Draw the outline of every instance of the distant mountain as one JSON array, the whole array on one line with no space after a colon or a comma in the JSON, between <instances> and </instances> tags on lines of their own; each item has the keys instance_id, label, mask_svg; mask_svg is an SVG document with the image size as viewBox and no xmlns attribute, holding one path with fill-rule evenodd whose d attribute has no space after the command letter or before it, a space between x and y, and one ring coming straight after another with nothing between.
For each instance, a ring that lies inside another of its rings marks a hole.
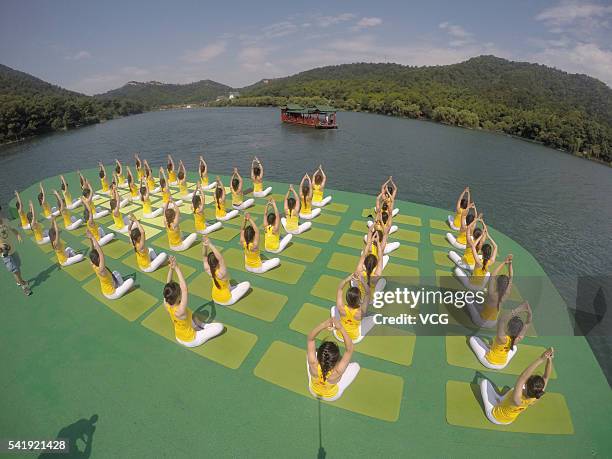
<instances>
[{"instance_id":1,"label":"distant mountain","mask_svg":"<svg viewBox=\"0 0 612 459\"><path fill-rule=\"evenodd\" d=\"M11 68L0 64L0 143L12 142L43 133L59 130L63 130L100 122L100 121L142 112L144 107L127 99L114 99L100 100L53 85L26 73Z\"/></svg>"},{"instance_id":2,"label":"distant mountain","mask_svg":"<svg viewBox=\"0 0 612 459\"><path fill-rule=\"evenodd\" d=\"M436 121L469 127L496 130L541 142L547 145L608 162L612 160L612 90L601 81L585 75L571 74L542 65L522 62L514 62L492 56L480 56L455 65L419 67L390 64L355 63L317 68L288 77L264 80L240 90L240 98L227 103L242 105L280 105L288 102L309 103L330 103L342 109L367 111L392 115L431 119Z\"/></svg>"},{"instance_id":3,"label":"distant mountain","mask_svg":"<svg viewBox=\"0 0 612 459\"><path fill-rule=\"evenodd\" d=\"M228 96L233 90L231 87L211 80L202 80L197 82L186 84L168 84L155 81L145 82L141 82L131 81L122 87L94 96L101 99L114 98L127 98L134 101L137 101L148 107L154 108L162 106L182 104L200 104L215 100L221 96Z\"/></svg>"}]
</instances>

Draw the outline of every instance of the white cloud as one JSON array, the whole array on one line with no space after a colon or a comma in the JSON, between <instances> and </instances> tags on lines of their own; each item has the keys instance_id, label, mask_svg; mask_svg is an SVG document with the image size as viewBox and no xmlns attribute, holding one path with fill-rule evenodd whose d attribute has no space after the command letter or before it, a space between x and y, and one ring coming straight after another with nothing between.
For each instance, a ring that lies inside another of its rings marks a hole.
<instances>
[{"instance_id":1,"label":"white cloud","mask_svg":"<svg viewBox=\"0 0 612 459\"><path fill-rule=\"evenodd\" d=\"M133 66L126 66L112 73L104 73L89 75L74 83L67 85L67 88L87 94L96 94L120 87L131 80L135 80L152 79L149 70Z\"/></svg>"},{"instance_id":2,"label":"white cloud","mask_svg":"<svg viewBox=\"0 0 612 459\"><path fill-rule=\"evenodd\" d=\"M451 39L448 44L452 47L459 47L467 45L473 43L473 35L462 27L458 25L452 24L448 22L443 22L439 24L439 28L443 30L448 34Z\"/></svg>"},{"instance_id":3,"label":"white cloud","mask_svg":"<svg viewBox=\"0 0 612 459\"><path fill-rule=\"evenodd\" d=\"M215 58L222 54L226 51L227 43L224 41L217 41L206 46L198 50L190 50L185 52L181 58L184 61L191 63L203 63Z\"/></svg>"},{"instance_id":4,"label":"white cloud","mask_svg":"<svg viewBox=\"0 0 612 459\"><path fill-rule=\"evenodd\" d=\"M543 21L552 25L558 26L572 23L578 20L586 19L599 18L612 14L612 5L605 5L594 3L586 3L567 1L541 11L536 17L536 20Z\"/></svg>"},{"instance_id":5,"label":"white cloud","mask_svg":"<svg viewBox=\"0 0 612 459\"><path fill-rule=\"evenodd\" d=\"M322 27L327 27L351 20L355 18L355 14L351 13L343 13L338 15L332 16L317 16L314 18L314 22L317 26Z\"/></svg>"},{"instance_id":6,"label":"white cloud","mask_svg":"<svg viewBox=\"0 0 612 459\"><path fill-rule=\"evenodd\" d=\"M269 38L267 39L277 38L292 34L297 31L298 27L297 25L290 21L280 21L282 22L275 23L265 27L262 30L263 34L263 38Z\"/></svg>"},{"instance_id":7,"label":"white cloud","mask_svg":"<svg viewBox=\"0 0 612 459\"><path fill-rule=\"evenodd\" d=\"M534 54L530 57L535 61L573 73L580 73L587 74L601 80L612 88L612 51L604 49L595 43L577 43L570 46L549 46Z\"/></svg>"},{"instance_id":8,"label":"white cloud","mask_svg":"<svg viewBox=\"0 0 612 459\"><path fill-rule=\"evenodd\" d=\"M360 28L373 27L380 25L383 23L383 19L376 17L364 17L358 21L356 25L356 26Z\"/></svg>"},{"instance_id":9,"label":"white cloud","mask_svg":"<svg viewBox=\"0 0 612 459\"><path fill-rule=\"evenodd\" d=\"M65 57L66 60L79 60L88 59L92 57L90 52L83 50L81 50L74 54L66 56Z\"/></svg>"}]
</instances>

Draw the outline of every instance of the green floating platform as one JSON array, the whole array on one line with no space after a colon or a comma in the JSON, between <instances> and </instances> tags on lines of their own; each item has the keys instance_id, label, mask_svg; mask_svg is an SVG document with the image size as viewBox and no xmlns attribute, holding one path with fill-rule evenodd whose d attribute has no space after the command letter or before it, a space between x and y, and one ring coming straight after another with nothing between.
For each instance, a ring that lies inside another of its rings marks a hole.
<instances>
[{"instance_id":1,"label":"green floating platform","mask_svg":"<svg viewBox=\"0 0 612 459\"><path fill-rule=\"evenodd\" d=\"M322 403L373 418L391 422L398 421L402 399L404 381L401 377L364 368L362 368L354 381L345 391L341 398L336 401ZM305 350L279 341L274 341L254 369L254 375L270 383L311 399L316 403L316 398L309 393Z\"/></svg>"},{"instance_id":2,"label":"green floating platform","mask_svg":"<svg viewBox=\"0 0 612 459\"><path fill-rule=\"evenodd\" d=\"M199 356L203 357L231 369L238 369L244 361L257 341L257 336L253 334L229 325L224 324L225 328L224 332L220 335L195 348L190 348L182 347L187 351L192 352ZM141 325L172 342L177 346L182 346L176 342L173 326L169 316L163 305L161 305L145 319L141 323Z\"/></svg>"}]
</instances>

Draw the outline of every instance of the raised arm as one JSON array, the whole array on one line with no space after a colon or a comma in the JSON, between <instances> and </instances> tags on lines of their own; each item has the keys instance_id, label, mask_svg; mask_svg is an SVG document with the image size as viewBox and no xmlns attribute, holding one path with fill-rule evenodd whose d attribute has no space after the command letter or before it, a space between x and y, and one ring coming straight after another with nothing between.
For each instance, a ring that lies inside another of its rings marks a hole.
<instances>
[{"instance_id":1,"label":"raised arm","mask_svg":"<svg viewBox=\"0 0 612 459\"><path fill-rule=\"evenodd\" d=\"M181 297L179 305L177 307L177 311L179 315L185 314L184 313L188 303L188 287L184 276L180 267L176 261L176 257L171 257L171 263L173 262L175 266L174 270L176 273L181 292Z\"/></svg>"},{"instance_id":2,"label":"raised arm","mask_svg":"<svg viewBox=\"0 0 612 459\"><path fill-rule=\"evenodd\" d=\"M318 362L316 352L316 338L320 332L326 329L330 329L334 327L333 320L330 318L318 324L313 330L311 330L307 337L307 357L309 365L309 369L312 376L316 376L317 372Z\"/></svg>"},{"instance_id":3,"label":"raised arm","mask_svg":"<svg viewBox=\"0 0 612 459\"><path fill-rule=\"evenodd\" d=\"M92 245L92 248L95 249L99 256L99 263L98 267L100 270L104 270L106 268L105 263L105 259L104 254L98 242L88 229L87 231L87 235L89 238Z\"/></svg>"},{"instance_id":4,"label":"raised arm","mask_svg":"<svg viewBox=\"0 0 612 459\"><path fill-rule=\"evenodd\" d=\"M56 197L58 203L58 207L60 211L60 213L63 212L64 208L64 205L62 197L60 195L57 190L53 190L53 192ZM20 205L20 209L21 207L21 202L19 198L18 193L17 195L18 201Z\"/></svg>"},{"instance_id":5,"label":"raised arm","mask_svg":"<svg viewBox=\"0 0 612 459\"><path fill-rule=\"evenodd\" d=\"M513 400L516 405L519 406L522 404L522 394L523 388L529 378L540 365L547 360L552 357L553 352L553 348L549 348L539 357L526 368L521 374L518 378L516 382L514 387Z\"/></svg>"},{"instance_id":6,"label":"raised arm","mask_svg":"<svg viewBox=\"0 0 612 459\"><path fill-rule=\"evenodd\" d=\"M341 322L336 319L333 323L334 323L334 328L340 332L342 336L345 347L345 351L342 357L335 367L336 372L339 377L343 374L351 360L354 349L354 345L352 340L342 325Z\"/></svg>"},{"instance_id":7,"label":"raised arm","mask_svg":"<svg viewBox=\"0 0 612 459\"><path fill-rule=\"evenodd\" d=\"M323 188L325 187L327 178L325 173L322 167L322 165L319 165L319 170L321 174L322 178L322 182L321 185Z\"/></svg>"},{"instance_id":8,"label":"raised arm","mask_svg":"<svg viewBox=\"0 0 612 459\"><path fill-rule=\"evenodd\" d=\"M340 315L345 315L344 308L344 288L349 281L353 278L353 274L351 274L340 282L337 288L336 301L336 306Z\"/></svg>"}]
</instances>

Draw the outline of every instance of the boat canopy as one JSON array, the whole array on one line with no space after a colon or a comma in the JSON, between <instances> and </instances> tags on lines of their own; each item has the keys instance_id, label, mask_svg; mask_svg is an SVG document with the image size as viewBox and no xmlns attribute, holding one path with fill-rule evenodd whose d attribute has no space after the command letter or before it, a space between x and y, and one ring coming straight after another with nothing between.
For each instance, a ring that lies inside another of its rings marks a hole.
<instances>
[{"instance_id":1,"label":"boat canopy","mask_svg":"<svg viewBox=\"0 0 612 459\"><path fill-rule=\"evenodd\" d=\"M309 107L305 107L297 104L288 104L285 106L281 107L281 110L291 114L299 114L303 115L308 114L327 114L336 113L336 109L330 106L322 105L317 105Z\"/></svg>"}]
</instances>

